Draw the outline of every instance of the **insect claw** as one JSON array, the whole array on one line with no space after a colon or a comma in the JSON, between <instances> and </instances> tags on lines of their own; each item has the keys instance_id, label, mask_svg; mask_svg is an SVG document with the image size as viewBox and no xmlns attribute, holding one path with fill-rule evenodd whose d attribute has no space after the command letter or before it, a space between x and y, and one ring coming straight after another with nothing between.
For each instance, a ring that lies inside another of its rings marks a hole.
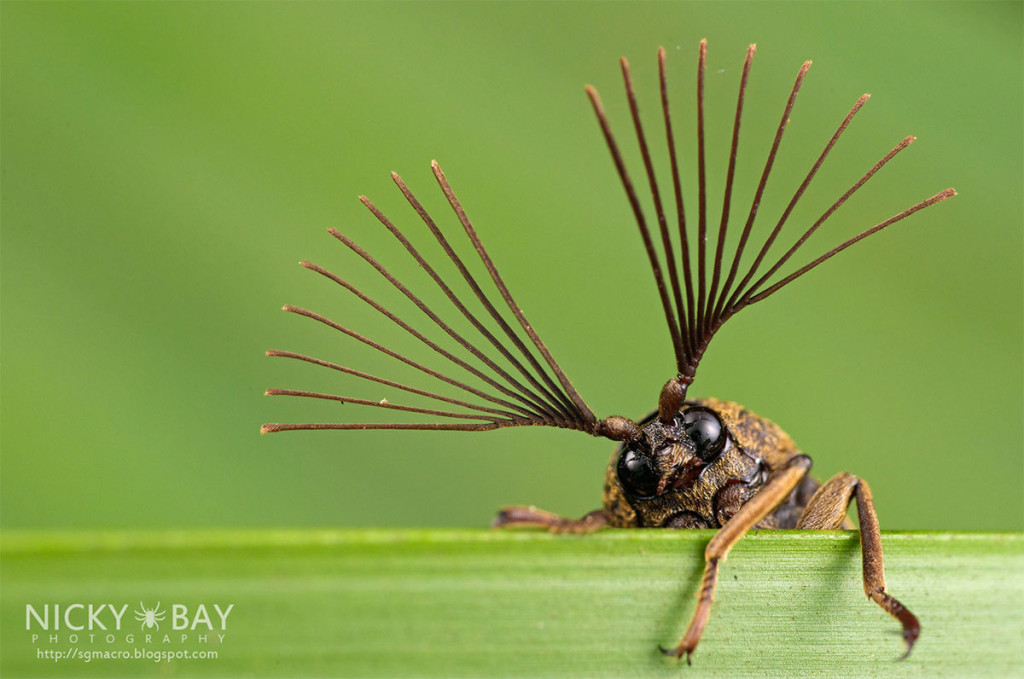
<instances>
[{"instance_id":1,"label":"insect claw","mask_svg":"<svg viewBox=\"0 0 1024 679\"><path fill-rule=\"evenodd\" d=\"M658 648L661 653L670 657L674 657L678 660L681 660L684 653L687 655L687 664L690 665L690 652L684 650L678 646L671 649L667 649L659 644Z\"/></svg>"},{"instance_id":2,"label":"insect claw","mask_svg":"<svg viewBox=\"0 0 1024 679\"><path fill-rule=\"evenodd\" d=\"M897 600L886 593L883 586L870 591L869 598L877 603L900 623L902 628L901 635L906 645L906 652L896 660L901 661L909 657L921 632L920 624L917 618Z\"/></svg>"},{"instance_id":3,"label":"insect claw","mask_svg":"<svg viewBox=\"0 0 1024 679\"><path fill-rule=\"evenodd\" d=\"M671 649L667 649L659 645L658 647L662 654L667 656L674 657L678 660L682 660L684 653L686 657L686 662L688 666L692 665L691 657L695 647L686 648L685 642L681 642L679 645Z\"/></svg>"},{"instance_id":4,"label":"insect claw","mask_svg":"<svg viewBox=\"0 0 1024 679\"><path fill-rule=\"evenodd\" d=\"M895 661L899 662L904 660L910 656L920 632L919 629L910 628L903 630L902 635L906 645L906 651Z\"/></svg>"},{"instance_id":5,"label":"insect claw","mask_svg":"<svg viewBox=\"0 0 1024 679\"><path fill-rule=\"evenodd\" d=\"M508 509L502 507L498 513L490 524L490 529L502 527L514 522Z\"/></svg>"}]
</instances>

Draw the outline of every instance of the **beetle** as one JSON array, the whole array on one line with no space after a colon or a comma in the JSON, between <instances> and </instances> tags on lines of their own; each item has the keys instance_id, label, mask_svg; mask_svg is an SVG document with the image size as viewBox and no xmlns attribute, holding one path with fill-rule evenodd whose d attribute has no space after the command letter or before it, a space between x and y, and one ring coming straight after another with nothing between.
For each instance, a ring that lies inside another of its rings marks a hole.
<instances>
[{"instance_id":1,"label":"beetle","mask_svg":"<svg viewBox=\"0 0 1024 679\"><path fill-rule=\"evenodd\" d=\"M779 271L837 209L915 139L906 136L845 192L768 267L765 261L795 206L844 131L870 95L861 96L840 123L750 263L741 268L761 200L800 88L812 62L806 61L797 73L734 252L725 251L745 94L756 47L749 46L741 73L720 222L716 231L708 225L704 96L708 43L700 41L697 70L697 155L698 175L696 240L686 219L670 108L665 49L658 50L661 109L669 158L673 205L666 209L641 118L628 61L620 61L628 104L657 223L651 227L596 89L585 88L640 232L675 353L675 372L660 391L656 410L638 422L624 416L596 417L573 386L514 299L437 161L431 163L434 177L518 329L509 322L431 216L396 172L391 178L476 298L473 311L394 223L363 195L360 200L431 278L458 313L480 336L472 340L455 328L352 239L333 228L328 231L384 277L428 318L436 331L453 339L474 361L453 354L338 275L308 261L302 265L341 286L474 379L467 382L420 363L315 312L289 305L283 309L322 323L448 386L448 392L428 391L314 357L276 349L266 354L307 362L446 405L429 408L294 389L268 389L267 394L314 398L426 415L443 421L423 422L265 424L261 431L342 429L483 431L507 427L548 426L572 429L619 442L604 477L603 507L575 520L530 507L502 508L493 524L498 527L542 527L554 532L585 533L604 528L719 529L706 547L704 573L692 619L679 644L662 652L690 662L708 619L721 563L737 540L750 529L852 529L846 514L850 503L856 501L866 595L901 624L907 658L921 632L918 618L886 590L879 525L869 485L857 476L841 472L822 485L809 474L812 462L780 427L737 404L712 398L687 399L699 363L717 329L741 310L764 299L853 244L956 193L948 188L869 228L773 282Z\"/></svg>"}]
</instances>

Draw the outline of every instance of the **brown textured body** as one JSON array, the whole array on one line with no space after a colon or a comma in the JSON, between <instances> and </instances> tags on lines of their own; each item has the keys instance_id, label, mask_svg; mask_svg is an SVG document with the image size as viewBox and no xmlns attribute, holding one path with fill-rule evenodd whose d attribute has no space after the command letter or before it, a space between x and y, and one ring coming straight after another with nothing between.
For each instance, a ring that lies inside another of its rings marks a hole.
<instances>
[{"instance_id":1,"label":"brown textured body","mask_svg":"<svg viewBox=\"0 0 1024 679\"><path fill-rule=\"evenodd\" d=\"M771 475L781 469L800 452L792 440L781 428L738 404L711 398L687 402L714 411L725 426L729 440L724 454L696 474L691 483L672 489L657 497L640 499L627 497L618 479L617 463L622 453L623 445L615 450L605 477L603 503L611 527L720 528L760 489ZM813 477L807 476L777 510L756 524L755 528L795 528L800 516L819 484Z\"/></svg>"},{"instance_id":2,"label":"brown textured body","mask_svg":"<svg viewBox=\"0 0 1024 679\"><path fill-rule=\"evenodd\" d=\"M438 163L431 163L434 176L490 278L526 338L504 319L429 213L397 173L391 176L484 310L471 311L402 231L366 197L359 198L484 338L477 341L458 332L352 239L333 228L331 234L378 272L456 343L482 363L484 370L447 351L341 277L309 261L301 264L348 290L443 357L481 381L476 387L403 355L313 311L289 305L284 310L315 320L458 390L458 398L393 381L318 358L288 351L271 351L267 354L302 361L445 404L434 408L293 389L269 389L266 394L296 396L420 414L445 421L416 422L265 423L261 432L333 429L484 431L507 427L547 426L571 429L620 442L606 474L602 508L574 520L531 507L509 507L501 510L493 525L539 527L555 532L586 533L606 527L631 528L649 527L718 529L705 550L705 571L691 623L678 645L664 653L689 660L707 624L721 560L750 528L828 530L853 527L846 517L850 504L856 502L863 561L863 582L866 596L901 623L908 655L921 631L916 617L885 590L880 529L868 483L850 473L840 473L821 485L808 474L813 463L777 425L734 403L713 399L685 400L698 366L714 334L739 311L761 301L860 240L956 194L948 188L870 227L786 275L782 272L794 254L842 204L915 139L906 136L828 208L773 264L766 259L797 202L838 140L870 95L861 95L833 134L744 274L740 264L757 243L749 238L782 137L811 62L807 60L798 71L735 251L728 254L727 231L744 98L756 46L749 46L740 79L721 222L716 235L708 230L703 99L708 44L701 42L698 55L697 90L698 215L696 233L688 233L669 100L665 49L658 51L658 71L678 230L678 258L666 206L671 202L662 200L627 60L620 62L634 128L657 217L657 232L651 229L596 89L585 88L636 220L655 281L675 355L675 370L660 392L655 413L638 423L624 416L597 417L570 382L512 296ZM488 316L501 330L487 328ZM620 315L603 310L611 321Z\"/></svg>"},{"instance_id":3,"label":"brown textured body","mask_svg":"<svg viewBox=\"0 0 1024 679\"><path fill-rule=\"evenodd\" d=\"M632 426L630 438L617 447L605 476L603 507L575 521L531 507L503 508L495 522L496 526L538 525L554 532L586 533L605 527L628 528L719 529L707 546L705 572L691 623L677 647L661 650L669 655L689 658L700 640L708 619L720 567L734 543L751 528L827 530L853 527L846 514L850 503L856 499L862 547L864 590L868 597L901 623L908 656L921 631L915 616L885 590L880 531L868 484L850 473L839 473L822 486L808 473L813 463L776 424L735 403L709 398L686 401L669 410L664 408Z\"/></svg>"}]
</instances>

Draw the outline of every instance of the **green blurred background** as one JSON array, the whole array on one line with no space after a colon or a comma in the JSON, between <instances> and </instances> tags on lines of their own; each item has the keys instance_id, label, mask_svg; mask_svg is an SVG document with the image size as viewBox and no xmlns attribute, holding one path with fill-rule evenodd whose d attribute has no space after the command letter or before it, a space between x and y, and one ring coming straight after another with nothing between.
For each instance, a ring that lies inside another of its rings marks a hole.
<instances>
[{"instance_id":1,"label":"green blurred background","mask_svg":"<svg viewBox=\"0 0 1024 679\"><path fill-rule=\"evenodd\" d=\"M374 419L351 406L261 396L268 386L316 389L401 403L411 399L309 366L262 356L269 347L307 352L374 373L405 378L392 362L310 321L279 312L284 302L306 306L426 360L430 358L363 304L294 263L309 258L339 272L426 328L385 282L325 233L333 225L356 239L413 286L425 279L356 198L365 192L436 257L387 173L397 169L455 238L457 227L430 175L429 160L438 158L529 318L597 414L644 415L673 369L668 338L630 213L581 86L597 86L640 180L616 59L629 56L652 137L658 138L655 54L666 46L690 204L695 206L692 110L697 42L709 39L708 106L711 223L717 219L735 91L746 44L759 43L748 96L734 210L744 214L792 79L803 59L815 60L788 129L758 225L767 230L849 106L865 91L873 93L790 222L790 235L809 222L904 134L920 137L811 241L806 259L948 185L961 194L862 244L729 324L715 341L691 394L734 399L780 423L814 459L819 477L847 469L870 480L885 529L1019 530L1024 527L1022 429L1021 3L687 3L628 4L2 3L2 525L6 530L231 526L486 525L500 504L531 503L571 515L597 507L611 443L568 431L531 429L476 433L303 432L260 437L261 422Z\"/></svg>"}]
</instances>

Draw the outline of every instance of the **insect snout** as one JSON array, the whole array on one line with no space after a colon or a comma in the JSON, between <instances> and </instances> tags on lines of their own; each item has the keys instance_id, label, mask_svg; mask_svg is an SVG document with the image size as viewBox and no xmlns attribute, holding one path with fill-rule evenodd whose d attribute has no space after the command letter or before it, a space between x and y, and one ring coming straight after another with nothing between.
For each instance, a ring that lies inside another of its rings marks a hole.
<instances>
[{"instance_id":1,"label":"insect snout","mask_svg":"<svg viewBox=\"0 0 1024 679\"><path fill-rule=\"evenodd\" d=\"M704 467L704 462L697 456L695 443L687 437L677 440L673 440L671 444L658 452L657 457L658 465L660 472L660 480L658 484L656 495L660 496L670 487L674 488L683 485L688 481Z\"/></svg>"}]
</instances>

